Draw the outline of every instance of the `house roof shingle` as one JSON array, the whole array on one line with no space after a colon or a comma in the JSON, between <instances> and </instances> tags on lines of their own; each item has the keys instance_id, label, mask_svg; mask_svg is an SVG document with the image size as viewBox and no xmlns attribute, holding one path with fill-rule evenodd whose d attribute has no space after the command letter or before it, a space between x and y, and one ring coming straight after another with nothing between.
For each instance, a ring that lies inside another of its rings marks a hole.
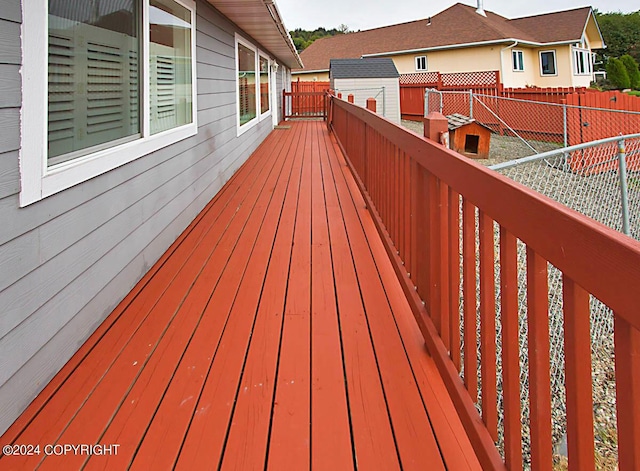
<instances>
[{"instance_id":1,"label":"house roof shingle","mask_svg":"<svg viewBox=\"0 0 640 471\"><path fill-rule=\"evenodd\" d=\"M457 3L447 9L430 18L319 39L315 41L300 54L305 66L304 71L327 70L331 58L358 58L371 54L391 53L403 51L424 50L489 42L504 42L516 39L520 41L539 44L580 41L592 9L587 7L514 19L509 19L488 11L485 17L476 13L475 8L461 3Z\"/></svg>"},{"instance_id":2,"label":"house roof shingle","mask_svg":"<svg viewBox=\"0 0 640 471\"><path fill-rule=\"evenodd\" d=\"M330 76L335 79L358 78L397 78L400 76L392 59L388 58L362 58L358 59L330 59Z\"/></svg>"}]
</instances>

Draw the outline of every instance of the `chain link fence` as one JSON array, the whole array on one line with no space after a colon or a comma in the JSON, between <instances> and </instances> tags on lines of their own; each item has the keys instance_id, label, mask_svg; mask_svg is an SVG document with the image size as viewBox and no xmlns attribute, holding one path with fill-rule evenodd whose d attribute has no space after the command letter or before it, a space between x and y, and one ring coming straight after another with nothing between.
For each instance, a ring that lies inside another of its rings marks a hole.
<instances>
[{"instance_id":1,"label":"chain link fence","mask_svg":"<svg viewBox=\"0 0 640 471\"><path fill-rule=\"evenodd\" d=\"M445 115L457 113L471 117L492 131L490 159L483 162L496 171L556 201L612 228L640 241L640 133L606 140L602 137L616 136L630 125L640 132L640 113L595 109L475 94L470 92L444 92L428 90L425 96L425 114L436 110ZM613 312L592 296L590 307L594 412L594 438L599 469L617 469L616 410L613 335ZM561 273L549 263L548 268L548 303L550 342L550 367L553 433L556 457L561 463L566 455L566 412L564 364L564 326ZM518 269L521 418L523 437L522 443L525 469L530 469L527 297L526 254L524 244L518 242L519 264ZM496 262L496 333L499 404L499 447L503 450L502 381L499 262ZM496 224L494 250L499 254L499 238ZM479 376L481 357L478 349L478 370L470 373ZM480 326L478 298L476 302L477 322ZM464 328L463 309L461 305L461 333ZM478 409L482 402L480 384Z\"/></svg>"},{"instance_id":2,"label":"chain link fence","mask_svg":"<svg viewBox=\"0 0 640 471\"><path fill-rule=\"evenodd\" d=\"M589 217L640 241L640 133L622 138L614 138L561 149L489 167ZM596 448L605 469L615 465L617 446L613 439L616 425L613 326L613 311L593 297L591 303L591 334ZM549 315L553 430L558 455L566 454L564 450L566 422L564 360L564 321L562 309L562 274L549 264ZM520 301L521 397L523 406L523 429L528 430L527 344L526 301L526 266L524 248L521 246L519 280Z\"/></svg>"}]
</instances>

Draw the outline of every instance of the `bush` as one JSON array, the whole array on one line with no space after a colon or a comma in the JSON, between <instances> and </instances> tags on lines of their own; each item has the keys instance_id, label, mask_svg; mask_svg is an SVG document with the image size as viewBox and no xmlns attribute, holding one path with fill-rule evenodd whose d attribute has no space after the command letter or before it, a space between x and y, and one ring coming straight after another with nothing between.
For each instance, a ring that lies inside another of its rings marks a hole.
<instances>
[{"instance_id":1,"label":"bush","mask_svg":"<svg viewBox=\"0 0 640 471\"><path fill-rule=\"evenodd\" d=\"M620 59L624 65L626 69L629 76L630 82L630 88L638 90L640 87L640 72L638 64L632 56L625 54Z\"/></svg>"},{"instance_id":2,"label":"bush","mask_svg":"<svg viewBox=\"0 0 640 471\"><path fill-rule=\"evenodd\" d=\"M620 59L616 58L610 58L607 63L606 70L607 74L607 78L616 88L623 89L630 88L631 83L629 75L626 68L624 64Z\"/></svg>"}]
</instances>

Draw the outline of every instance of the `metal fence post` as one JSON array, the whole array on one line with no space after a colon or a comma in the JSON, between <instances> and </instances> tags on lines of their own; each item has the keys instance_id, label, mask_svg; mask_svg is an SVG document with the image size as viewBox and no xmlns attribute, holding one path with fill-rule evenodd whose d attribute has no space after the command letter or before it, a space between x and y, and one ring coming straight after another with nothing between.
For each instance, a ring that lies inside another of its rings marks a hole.
<instances>
[{"instance_id":1,"label":"metal fence post","mask_svg":"<svg viewBox=\"0 0 640 471\"><path fill-rule=\"evenodd\" d=\"M563 114L563 147L568 147L568 130L567 113L567 109L566 100L563 100L564 103L562 104ZM569 154L563 153L564 160L563 163L563 170L566 171L568 170L568 162Z\"/></svg>"},{"instance_id":2,"label":"metal fence post","mask_svg":"<svg viewBox=\"0 0 640 471\"><path fill-rule=\"evenodd\" d=\"M568 133L567 112L567 105L568 104L564 103L562 104L563 110L563 138L564 146L562 147L568 147Z\"/></svg>"},{"instance_id":3,"label":"metal fence post","mask_svg":"<svg viewBox=\"0 0 640 471\"><path fill-rule=\"evenodd\" d=\"M473 89L469 89L469 117L472 118L473 118Z\"/></svg>"},{"instance_id":4,"label":"metal fence post","mask_svg":"<svg viewBox=\"0 0 640 471\"><path fill-rule=\"evenodd\" d=\"M430 96L429 89L427 88L425 88L424 97L424 117L426 117L429 113L429 100Z\"/></svg>"},{"instance_id":5,"label":"metal fence post","mask_svg":"<svg viewBox=\"0 0 640 471\"><path fill-rule=\"evenodd\" d=\"M621 202L623 231L625 235L630 235L628 199L628 187L626 163L625 140L621 138L618 142L619 177L620 177Z\"/></svg>"}]
</instances>

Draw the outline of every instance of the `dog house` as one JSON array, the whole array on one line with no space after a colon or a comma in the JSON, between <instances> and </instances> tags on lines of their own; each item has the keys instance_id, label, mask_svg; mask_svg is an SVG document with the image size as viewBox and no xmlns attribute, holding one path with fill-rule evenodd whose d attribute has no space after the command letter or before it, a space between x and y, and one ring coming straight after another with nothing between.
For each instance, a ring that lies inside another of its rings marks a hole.
<instances>
[{"instance_id":1,"label":"dog house","mask_svg":"<svg viewBox=\"0 0 640 471\"><path fill-rule=\"evenodd\" d=\"M447 116L448 124L450 146L453 150L470 158L477 159L487 159L489 155L491 132L489 128L477 122L472 118L457 113Z\"/></svg>"},{"instance_id":2,"label":"dog house","mask_svg":"<svg viewBox=\"0 0 640 471\"><path fill-rule=\"evenodd\" d=\"M399 124L401 120L400 107L400 92L399 79L400 75L392 59L388 58L363 58L359 59L330 59L330 88L340 94L346 100L349 94L354 96L354 104L365 107L367 98L374 98L376 102L376 113L394 122Z\"/></svg>"}]
</instances>

